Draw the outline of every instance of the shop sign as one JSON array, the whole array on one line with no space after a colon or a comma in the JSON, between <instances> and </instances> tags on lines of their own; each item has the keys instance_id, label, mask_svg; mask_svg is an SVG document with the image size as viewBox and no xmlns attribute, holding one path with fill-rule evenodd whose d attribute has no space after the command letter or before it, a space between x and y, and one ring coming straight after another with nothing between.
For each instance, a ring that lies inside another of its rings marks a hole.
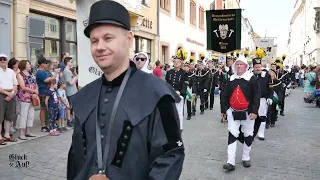
<instances>
[{"instance_id":1,"label":"shop sign","mask_svg":"<svg viewBox=\"0 0 320 180\"><path fill-rule=\"evenodd\" d=\"M186 38L186 41L190 43L195 44L199 46L204 47L204 44L196 41L189 38Z\"/></svg>"},{"instance_id":2,"label":"shop sign","mask_svg":"<svg viewBox=\"0 0 320 180\"><path fill-rule=\"evenodd\" d=\"M141 27L142 26L146 28L151 29L154 27L152 27L153 23L153 21L151 21L151 20L147 18L143 18L141 23Z\"/></svg>"}]
</instances>

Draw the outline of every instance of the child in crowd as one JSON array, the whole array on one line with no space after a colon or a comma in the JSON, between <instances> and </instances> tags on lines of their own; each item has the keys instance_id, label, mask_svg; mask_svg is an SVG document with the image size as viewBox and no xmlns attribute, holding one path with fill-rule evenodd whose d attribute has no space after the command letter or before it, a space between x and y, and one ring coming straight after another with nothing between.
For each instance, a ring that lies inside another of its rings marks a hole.
<instances>
[{"instance_id":1,"label":"child in crowd","mask_svg":"<svg viewBox=\"0 0 320 180\"><path fill-rule=\"evenodd\" d=\"M68 130L65 126L66 110L66 109L70 109L69 103L67 98L66 95L65 89L66 87L66 81L65 83L62 79L58 84L59 87L58 92L60 98L59 103L58 123L60 133L61 132L66 132Z\"/></svg>"},{"instance_id":2,"label":"child in crowd","mask_svg":"<svg viewBox=\"0 0 320 180\"><path fill-rule=\"evenodd\" d=\"M48 127L49 129L49 135L52 136L57 136L61 134L59 133L61 132L57 131L56 122L58 115L59 100L60 98L58 93L56 89L57 89L57 84L56 80L52 80L49 85L49 89L46 91L46 95L45 104L47 108L49 117Z\"/></svg>"}]
</instances>

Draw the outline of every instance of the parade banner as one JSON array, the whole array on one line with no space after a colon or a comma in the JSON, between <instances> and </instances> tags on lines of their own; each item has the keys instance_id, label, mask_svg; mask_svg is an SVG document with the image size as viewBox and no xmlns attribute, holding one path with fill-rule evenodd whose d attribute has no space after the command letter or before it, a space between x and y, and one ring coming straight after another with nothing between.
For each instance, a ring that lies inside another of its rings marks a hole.
<instances>
[{"instance_id":1,"label":"parade banner","mask_svg":"<svg viewBox=\"0 0 320 180\"><path fill-rule=\"evenodd\" d=\"M254 43L255 41L256 50L259 47L263 49L266 52L267 56L262 60L270 61L274 58L273 55L274 39L275 38L255 38Z\"/></svg>"},{"instance_id":2,"label":"parade banner","mask_svg":"<svg viewBox=\"0 0 320 180\"><path fill-rule=\"evenodd\" d=\"M87 84L95 80L100 77L103 73L94 61L91 55L90 44L90 40L84 34L84 30L87 25L88 25L88 21L90 10L91 5L97 1L99 0L76 0L76 4L77 26L77 47L78 57L79 77L78 86L83 87Z\"/></svg>"},{"instance_id":3,"label":"parade banner","mask_svg":"<svg viewBox=\"0 0 320 180\"><path fill-rule=\"evenodd\" d=\"M225 10L212 10L206 11L207 31L207 49L222 53L227 53L236 50L241 49L241 9L229 9Z\"/></svg>"}]
</instances>

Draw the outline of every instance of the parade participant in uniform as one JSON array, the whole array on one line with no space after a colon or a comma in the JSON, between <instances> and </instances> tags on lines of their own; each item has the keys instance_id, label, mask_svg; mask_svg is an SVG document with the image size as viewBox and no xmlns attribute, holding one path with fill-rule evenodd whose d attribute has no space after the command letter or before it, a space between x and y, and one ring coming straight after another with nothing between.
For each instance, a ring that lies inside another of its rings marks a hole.
<instances>
[{"instance_id":1,"label":"parade participant in uniform","mask_svg":"<svg viewBox=\"0 0 320 180\"><path fill-rule=\"evenodd\" d=\"M272 88L269 88L269 86L272 82L271 77L268 73L268 72L263 71L262 68L261 59L264 57L259 53L258 49L257 51L256 58L253 59L253 70L254 76L256 76L260 85L260 89L261 93L259 110L258 112L258 116L255 121L254 135L253 138L258 132L258 137L261 141L265 139L264 133L266 125L267 115L268 109L268 105L271 105L272 103L273 92Z\"/></svg>"},{"instance_id":2,"label":"parade participant in uniform","mask_svg":"<svg viewBox=\"0 0 320 180\"><path fill-rule=\"evenodd\" d=\"M275 69L276 65L274 62L272 65L271 63L271 68L269 72L269 73L271 77L271 82L269 86L273 91L273 99L272 97L273 103L269 105L268 110L267 120L266 125L266 129L270 128L268 127L273 127L275 126L275 122L277 119L278 112L276 107L280 105L279 98L278 94L281 93L282 89L282 83L276 78L277 72Z\"/></svg>"},{"instance_id":3,"label":"parade participant in uniform","mask_svg":"<svg viewBox=\"0 0 320 180\"><path fill-rule=\"evenodd\" d=\"M214 65L212 60L208 60L208 70L206 71L210 71L208 73L208 82L207 89L208 87L207 95L205 99L206 103L205 104L205 109L208 109L210 103L210 110L214 109L213 108L214 102L214 95L215 87L218 87L219 74L217 70L215 68L214 70Z\"/></svg>"},{"instance_id":4,"label":"parade participant in uniform","mask_svg":"<svg viewBox=\"0 0 320 180\"><path fill-rule=\"evenodd\" d=\"M187 75L186 82L187 86L186 101L185 99L187 106L187 120L190 120L191 119L192 111L192 101L193 99L192 94L194 93L192 88L193 80L194 77L192 72L190 72L190 63L188 62L186 62L184 66L184 70L186 71L186 77ZM192 96L190 97L187 96Z\"/></svg>"},{"instance_id":5,"label":"parade participant in uniform","mask_svg":"<svg viewBox=\"0 0 320 180\"><path fill-rule=\"evenodd\" d=\"M205 96L206 91L207 93L208 75L208 71L205 71L204 69L204 65L202 60L198 60L197 65L197 69L195 72L194 79L193 88L196 93L195 94L195 98L194 103L192 108L193 110L193 114L195 114L196 110L196 106L198 97L200 97L200 114L202 115L204 114Z\"/></svg>"},{"instance_id":6,"label":"parade participant in uniform","mask_svg":"<svg viewBox=\"0 0 320 180\"><path fill-rule=\"evenodd\" d=\"M281 97L280 102L281 100L281 106L280 115L283 116L284 116L285 97L285 94L287 86L291 83L290 75L289 72L283 69L283 61L279 59L278 58L275 62L277 65L278 73L276 78L282 82L282 86L283 88L281 92Z\"/></svg>"},{"instance_id":7,"label":"parade participant in uniform","mask_svg":"<svg viewBox=\"0 0 320 180\"><path fill-rule=\"evenodd\" d=\"M227 83L230 77L233 73L232 67L233 63L234 62L232 57L231 56L227 56L226 60L226 64L224 68L223 68L219 78L220 88L221 93L220 94L220 106L222 106L221 102L222 96L221 98L223 89L226 85L226 81ZM221 119L221 123L224 122L225 119Z\"/></svg>"},{"instance_id":8,"label":"parade participant in uniform","mask_svg":"<svg viewBox=\"0 0 320 180\"><path fill-rule=\"evenodd\" d=\"M187 82L187 77L186 72L182 69L183 65L182 67L183 60L185 60L187 55L183 48L179 48L176 54L173 58L174 68L168 71L165 78L168 84L171 85L176 92L180 97L183 100L176 104L179 117L180 121L180 128L182 132L183 126L183 116L184 100L186 96L187 87L186 80Z\"/></svg>"},{"instance_id":9,"label":"parade participant in uniform","mask_svg":"<svg viewBox=\"0 0 320 180\"><path fill-rule=\"evenodd\" d=\"M67 179L72 180L118 180L122 179L141 180L148 180L179 179L182 169L185 154L180 132L177 112L175 102L180 100L173 89L165 82L159 78L150 75L136 68L134 63L129 60L129 51L134 39L131 29L129 12L120 4L114 1L97 1L91 7L88 26L84 29L84 33L91 41L91 53L94 60L104 73L101 77L82 88L77 94L74 101L75 121L71 147L68 156ZM144 87L148 83L148 88Z\"/></svg>"},{"instance_id":10,"label":"parade participant in uniform","mask_svg":"<svg viewBox=\"0 0 320 180\"><path fill-rule=\"evenodd\" d=\"M250 158L250 154L253 137L254 125L254 121L257 117L258 112L260 103L260 99L261 95L260 88L257 78L250 72L248 70L249 64L248 66L247 60L244 56L240 56L235 62L233 66L233 70L234 74L230 78L225 87L222 93L221 115L223 119L228 118L228 128L229 132L228 143L228 159L227 163L223 165L223 168L229 170L235 170L235 160L237 144L237 139L239 135L241 130L244 136L243 153L242 157L243 167L251 167ZM241 125L241 129L239 129Z\"/></svg>"}]
</instances>

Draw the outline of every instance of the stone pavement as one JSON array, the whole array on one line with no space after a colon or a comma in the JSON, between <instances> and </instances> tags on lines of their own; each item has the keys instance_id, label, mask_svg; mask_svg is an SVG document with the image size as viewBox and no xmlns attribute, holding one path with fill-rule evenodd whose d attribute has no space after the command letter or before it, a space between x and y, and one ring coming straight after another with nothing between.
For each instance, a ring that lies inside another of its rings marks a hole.
<instances>
[{"instance_id":1,"label":"stone pavement","mask_svg":"<svg viewBox=\"0 0 320 180\"><path fill-rule=\"evenodd\" d=\"M302 99L303 95L301 88L293 91L286 101L285 117L279 116L279 120L276 123L276 127L266 131L266 140L263 142L256 139L254 142L251 155L252 161L252 168L243 168L241 164L241 154L242 148L239 143L238 148L236 170L228 174L221 168L226 159L227 137L228 132L226 127L220 121L220 116L218 103L220 99L216 98L216 102L215 109L211 111L206 111L204 115L197 115L189 121L185 121L183 136L186 149L186 157L181 180L247 180L320 180L320 109L315 107L315 105L304 104ZM67 155L71 140L71 131L58 137L51 137L47 136L26 142L6 147L0 149L0 180L31 180L48 179L61 180L66 179L66 165ZM10 154L25 155L27 157L19 157L26 160L14 161L11 165L9 159ZM9 167L14 166L20 165L20 167Z\"/></svg>"}]
</instances>

